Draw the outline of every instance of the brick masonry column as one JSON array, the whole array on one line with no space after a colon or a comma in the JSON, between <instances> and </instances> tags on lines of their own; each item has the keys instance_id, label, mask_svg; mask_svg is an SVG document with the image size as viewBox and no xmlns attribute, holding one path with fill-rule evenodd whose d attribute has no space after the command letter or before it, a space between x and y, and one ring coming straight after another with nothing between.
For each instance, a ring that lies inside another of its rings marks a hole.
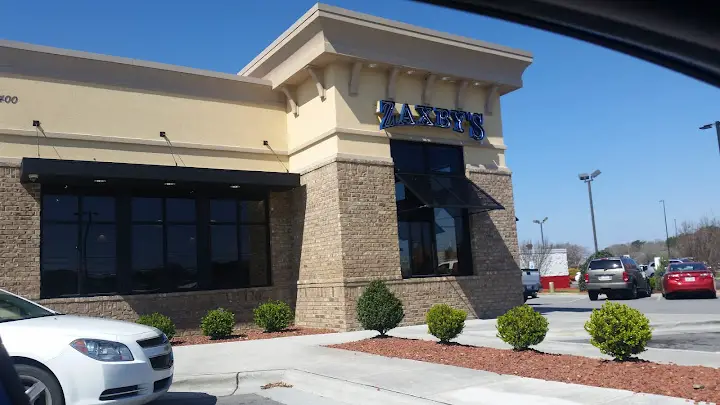
<instances>
[{"instance_id":1,"label":"brick masonry column","mask_svg":"<svg viewBox=\"0 0 720 405\"><path fill-rule=\"evenodd\" d=\"M472 303L479 318L495 317L516 306L522 304L522 285L518 259L519 255L511 175L510 171L480 169L474 168L468 170L467 176L475 184L489 194L505 207L505 210L496 210L488 213L471 215L470 224L474 274L481 277L482 282L473 283Z\"/></svg>"},{"instance_id":2,"label":"brick masonry column","mask_svg":"<svg viewBox=\"0 0 720 405\"><path fill-rule=\"evenodd\" d=\"M30 299L38 299L40 295L40 184L35 184L24 185L20 183L20 170L18 164L0 162L0 287Z\"/></svg>"},{"instance_id":3,"label":"brick masonry column","mask_svg":"<svg viewBox=\"0 0 720 405\"><path fill-rule=\"evenodd\" d=\"M295 256L298 263L297 301L296 308L296 324L300 326L346 330L344 306L341 235L337 163L333 160L321 163L301 174L301 186L293 191L293 228Z\"/></svg>"}]
</instances>

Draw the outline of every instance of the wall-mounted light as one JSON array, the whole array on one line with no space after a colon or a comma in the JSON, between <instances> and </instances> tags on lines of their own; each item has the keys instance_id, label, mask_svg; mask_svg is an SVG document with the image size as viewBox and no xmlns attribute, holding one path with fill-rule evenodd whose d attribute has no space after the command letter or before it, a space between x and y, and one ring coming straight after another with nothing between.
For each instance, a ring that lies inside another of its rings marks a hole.
<instances>
[{"instance_id":1,"label":"wall-mounted light","mask_svg":"<svg viewBox=\"0 0 720 405\"><path fill-rule=\"evenodd\" d=\"M415 73L415 71L413 70L408 70L407 73L409 75L411 75Z\"/></svg>"},{"instance_id":2,"label":"wall-mounted light","mask_svg":"<svg viewBox=\"0 0 720 405\"><path fill-rule=\"evenodd\" d=\"M451 78L449 77L445 76L447 77L442 77L441 80L443 81L447 81Z\"/></svg>"},{"instance_id":3,"label":"wall-mounted light","mask_svg":"<svg viewBox=\"0 0 720 405\"><path fill-rule=\"evenodd\" d=\"M235 189L237 189L241 187L238 185L231 185L230 188Z\"/></svg>"},{"instance_id":4,"label":"wall-mounted light","mask_svg":"<svg viewBox=\"0 0 720 405\"><path fill-rule=\"evenodd\" d=\"M165 182L164 185L167 186L174 186L177 184L173 182Z\"/></svg>"},{"instance_id":5,"label":"wall-mounted light","mask_svg":"<svg viewBox=\"0 0 720 405\"><path fill-rule=\"evenodd\" d=\"M104 179L95 179L94 182L97 183L105 183L108 181Z\"/></svg>"},{"instance_id":6,"label":"wall-mounted light","mask_svg":"<svg viewBox=\"0 0 720 405\"><path fill-rule=\"evenodd\" d=\"M378 65L376 63L372 63L367 66L371 68L376 68Z\"/></svg>"}]
</instances>

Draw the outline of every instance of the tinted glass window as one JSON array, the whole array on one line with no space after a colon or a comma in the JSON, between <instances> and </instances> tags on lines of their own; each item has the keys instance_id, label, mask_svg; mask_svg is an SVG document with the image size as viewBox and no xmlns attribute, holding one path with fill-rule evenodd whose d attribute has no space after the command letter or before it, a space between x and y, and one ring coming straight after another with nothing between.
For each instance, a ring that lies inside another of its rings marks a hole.
<instances>
[{"instance_id":1,"label":"tinted glass window","mask_svg":"<svg viewBox=\"0 0 720 405\"><path fill-rule=\"evenodd\" d=\"M462 165L463 160L462 155L462 149L457 147L445 146L436 146L432 147L427 147L428 171L432 173L463 173L464 171Z\"/></svg>"},{"instance_id":2,"label":"tinted glass window","mask_svg":"<svg viewBox=\"0 0 720 405\"><path fill-rule=\"evenodd\" d=\"M210 218L212 222L228 222L233 223L237 221L238 203L236 200L232 199L223 200L213 199L210 203L211 208L210 211Z\"/></svg>"},{"instance_id":3,"label":"tinted glass window","mask_svg":"<svg viewBox=\"0 0 720 405\"><path fill-rule=\"evenodd\" d=\"M196 217L195 200L191 199L169 198L166 201L166 221L171 222L194 222Z\"/></svg>"},{"instance_id":4,"label":"tinted glass window","mask_svg":"<svg viewBox=\"0 0 720 405\"><path fill-rule=\"evenodd\" d=\"M620 269L624 267L620 260L594 260L590 262L589 267L591 270L600 269Z\"/></svg>"},{"instance_id":5,"label":"tinted glass window","mask_svg":"<svg viewBox=\"0 0 720 405\"><path fill-rule=\"evenodd\" d=\"M106 196L87 196L82 198L82 215L83 221L102 222L115 222L115 198Z\"/></svg>"},{"instance_id":6,"label":"tinted glass window","mask_svg":"<svg viewBox=\"0 0 720 405\"><path fill-rule=\"evenodd\" d=\"M397 172L412 173L421 173L425 172L424 152L422 143L410 142L393 142L391 145L391 154Z\"/></svg>"},{"instance_id":7,"label":"tinted glass window","mask_svg":"<svg viewBox=\"0 0 720 405\"><path fill-rule=\"evenodd\" d=\"M158 222L162 221L162 205L163 201L162 198L156 198L134 197L131 202L132 220L139 222Z\"/></svg>"},{"instance_id":8,"label":"tinted glass window","mask_svg":"<svg viewBox=\"0 0 720 405\"><path fill-rule=\"evenodd\" d=\"M669 270L670 271L704 271L708 269L704 264L700 263L679 263L677 264L671 264Z\"/></svg>"},{"instance_id":9,"label":"tinted glass window","mask_svg":"<svg viewBox=\"0 0 720 405\"><path fill-rule=\"evenodd\" d=\"M167 227L166 241L167 243L167 268L169 276L172 280L174 289L181 290L193 289L197 287L197 258L196 227L193 225L172 225Z\"/></svg>"},{"instance_id":10,"label":"tinted glass window","mask_svg":"<svg viewBox=\"0 0 720 405\"><path fill-rule=\"evenodd\" d=\"M78 294L79 257L78 242L79 235L77 224L67 224L45 223L42 228L41 235L41 296L46 297L57 297Z\"/></svg>"},{"instance_id":11,"label":"tinted glass window","mask_svg":"<svg viewBox=\"0 0 720 405\"><path fill-rule=\"evenodd\" d=\"M264 201L240 201L241 211L241 222L246 223L262 223L266 221L266 217L265 206Z\"/></svg>"},{"instance_id":12,"label":"tinted glass window","mask_svg":"<svg viewBox=\"0 0 720 405\"><path fill-rule=\"evenodd\" d=\"M45 194L42 199L42 216L43 220L58 221L77 221L78 205L78 199L76 196L68 195L59 195Z\"/></svg>"},{"instance_id":13,"label":"tinted glass window","mask_svg":"<svg viewBox=\"0 0 720 405\"><path fill-rule=\"evenodd\" d=\"M45 298L83 295L145 293L183 291L205 288L233 288L268 285L270 281L268 236L266 202L262 200L242 200L227 198L215 198L202 193L180 198L176 197L132 196L134 190L126 189L115 196L51 193L43 194L41 212L41 296ZM206 253L199 249L210 249Z\"/></svg>"},{"instance_id":14,"label":"tinted glass window","mask_svg":"<svg viewBox=\"0 0 720 405\"><path fill-rule=\"evenodd\" d=\"M163 225L132 225L131 250L132 280L132 290L135 292L159 292L164 286L164 246Z\"/></svg>"}]
</instances>

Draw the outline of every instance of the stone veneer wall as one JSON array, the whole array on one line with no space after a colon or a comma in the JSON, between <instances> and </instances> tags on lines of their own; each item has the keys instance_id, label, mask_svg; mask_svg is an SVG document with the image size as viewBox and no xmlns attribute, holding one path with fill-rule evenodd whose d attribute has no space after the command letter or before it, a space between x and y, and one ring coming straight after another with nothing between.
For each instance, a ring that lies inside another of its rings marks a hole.
<instances>
[{"instance_id":1,"label":"stone veneer wall","mask_svg":"<svg viewBox=\"0 0 720 405\"><path fill-rule=\"evenodd\" d=\"M298 325L330 328L338 330L353 330L359 328L356 318L356 302L367 282L373 279L384 279L403 302L406 314L403 325L424 323L426 313L435 303L444 303L467 310L470 318L492 318L522 303L522 288L519 270L516 260L518 252L511 178L509 172L474 169L467 176L501 203L507 209L486 214L473 215L471 223L474 276L465 277L446 277L407 279L403 280L400 273L393 167L388 162L368 162L336 158L320 168L303 175L308 207L330 200L332 209L325 220L333 222L331 228L308 226L295 231L311 241L333 235L330 239L341 240L342 263L333 262L336 267L332 274L343 274L343 279L310 277L313 269L302 267L299 279L297 317ZM328 197L323 181L331 182L339 196L339 205L336 212L335 195ZM337 253L333 246L324 246L331 258ZM324 265L321 254L312 258ZM306 255L304 242L297 247ZM312 266L311 261L305 260L303 266ZM335 220L335 213L339 216L339 225ZM312 252L319 252L312 246Z\"/></svg>"},{"instance_id":2,"label":"stone veneer wall","mask_svg":"<svg viewBox=\"0 0 720 405\"><path fill-rule=\"evenodd\" d=\"M40 294L40 272L39 268L40 248L40 186L36 184L24 185L20 183L20 174L19 163L0 162L0 287L30 299L38 299Z\"/></svg>"},{"instance_id":3,"label":"stone veneer wall","mask_svg":"<svg viewBox=\"0 0 720 405\"><path fill-rule=\"evenodd\" d=\"M0 168L0 287L34 300L48 307L65 313L135 321L140 314L159 312L169 316L175 323L180 332L190 334L197 333L201 317L210 309L223 307L233 311L239 324L252 322L252 310L259 304L269 299L279 299L295 306L297 273L293 248L292 192L272 193L269 199L270 222L272 287L141 295L82 297L39 300L40 290L40 185L22 185L19 180L19 166L6 164Z\"/></svg>"}]
</instances>

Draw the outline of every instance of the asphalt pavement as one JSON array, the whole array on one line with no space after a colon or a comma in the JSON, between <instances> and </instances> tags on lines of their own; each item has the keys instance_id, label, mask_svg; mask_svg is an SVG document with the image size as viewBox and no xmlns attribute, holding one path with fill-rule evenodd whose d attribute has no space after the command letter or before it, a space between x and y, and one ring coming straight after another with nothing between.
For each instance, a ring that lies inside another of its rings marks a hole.
<instances>
[{"instance_id":1,"label":"asphalt pavement","mask_svg":"<svg viewBox=\"0 0 720 405\"><path fill-rule=\"evenodd\" d=\"M703 352L720 353L720 299L690 298L671 300L667 300L657 293L651 297L642 298L634 300L616 300L616 302L628 305L646 314L650 319L665 322L673 319L678 326L674 330L670 329L657 331L648 346L652 348L699 351ZM603 295L599 301L592 301L584 294L559 294L542 294L536 299L532 299L526 302L539 312L545 314L551 319L576 317L583 313L588 315L594 308L599 308L607 301ZM567 339L559 338L574 343L589 343L589 337L583 336L579 338L575 336ZM697 323L694 328L689 328L689 323Z\"/></svg>"}]
</instances>

